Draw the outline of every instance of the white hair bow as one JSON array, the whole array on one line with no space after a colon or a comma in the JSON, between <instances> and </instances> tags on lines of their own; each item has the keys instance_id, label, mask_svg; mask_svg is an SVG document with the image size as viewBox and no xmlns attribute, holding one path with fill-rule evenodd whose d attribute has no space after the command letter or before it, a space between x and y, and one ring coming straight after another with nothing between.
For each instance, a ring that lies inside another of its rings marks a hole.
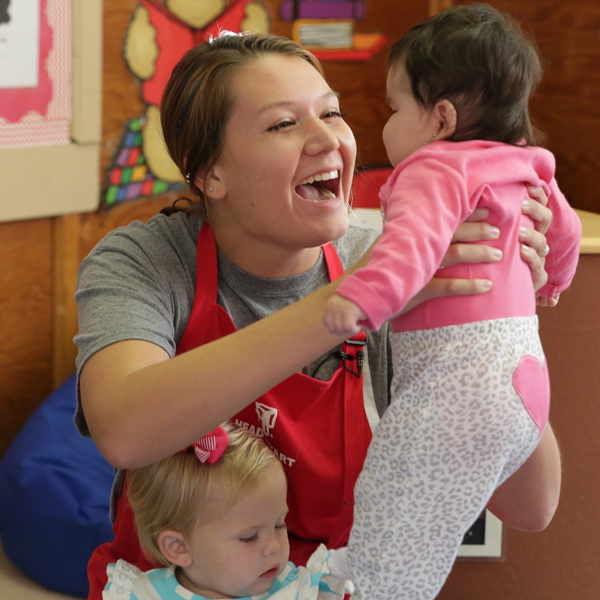
<instances>
[{"instance_id":1,"label":"white hair bow","mask_svg":"<svg viewBox=\"0 0 600 600\"><path fill-rule=\"evenodd\" d=\"M216 37L213 37L212 33L209 37L208 43L212 43L216 40L221 38L233 36L242 36L249 35L251 32L240 32L238 33L228 30L221 29Z\"/></svg>"}]
</instances>

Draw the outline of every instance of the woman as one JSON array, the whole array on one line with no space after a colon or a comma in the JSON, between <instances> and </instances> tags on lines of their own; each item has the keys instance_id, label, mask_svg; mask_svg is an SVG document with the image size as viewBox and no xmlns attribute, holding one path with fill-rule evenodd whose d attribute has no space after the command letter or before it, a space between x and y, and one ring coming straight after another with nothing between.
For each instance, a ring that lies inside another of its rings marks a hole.
<instances>
[{"instance_id":1,"label":"woman","mask_svg":"<svg viewBox=\"0 0 600 600\"><path fill-rule=\"evenodd\" d=\"M356 153L355 139L340 114L337 95L327 86L315 57L288 39L258 35L224 37L193 49L175 68L163 97L162 124L169 153L202 201L189 214L159 215L146 225L135 223L109 234L81 265L77 296L80 318L78 370L80 402L75 420L81 432L92 436L103 455L119 470L114 489L116 541L97 550L90 563L91 598L98 598L104 585L106 565L117 556L143 568L151 567L142 557L122 490L123 470L148 465L178 451L229 418L263 436L285 466L289 482L291 560L301 565L320 541L334 548L346 543L352 520L353 490L374 426L387 405L388 385L386 331L370 336L364 357L364 334L348 342L326 332L319 316L337 284L332 282L365 253L376 237L373 232L348 227L347 207ZM530 461L548 464L543 481L511 480L493 498L494 509L507 523L533 530L546 525L556 508L560 467L551 429ZM486 293L486 281L446 281L436 278L412 305L439 295ZM453 244L442 264L499 260L490 246ZM546 283L542 262L537 255L546 247L544 237L529 229L522 239L530 245L522 250L538 286ZM468 223L460 227L456 241L493 240L499 233L483 223ZM531 201L525 210L546 228L550 217L542 205Z\"/></svg>"}]
</instances>

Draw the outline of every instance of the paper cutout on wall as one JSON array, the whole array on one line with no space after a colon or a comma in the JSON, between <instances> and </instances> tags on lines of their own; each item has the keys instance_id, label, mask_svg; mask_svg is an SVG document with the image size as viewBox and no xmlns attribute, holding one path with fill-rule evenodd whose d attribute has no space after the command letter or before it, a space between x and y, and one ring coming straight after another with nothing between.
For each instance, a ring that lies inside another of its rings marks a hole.
<instances>
[{"instance_id":1,"label":"paper cutout on wall","mask_svg":"<svg viewBox=\"0 0 600 600\"><path fill-rule=\"evenodd\" d=\"M3 0L0 17L0 149L66 144L70 143L71 93L71 24L69 0L11 0L8 4Z\"/></svg>"},{"instance_id":2,"label":"paper cutout on wall","mask_svg":"<svg viewBox=\"0 0 600 600\"><path fill-rule=\"evenodd\" d=\"M364 18L366 9L365 0L283 0L280 6L280 15L283 21L293 21L292 30L293 39L308 49L322 61L367 61L378 52L385 42L386 36L380 33L356 33L354 29L355 22Z\"/></svg>"},{"instance_id":3,"label":"paper cutout on wall","mask_svg":"<svg viewBox=\"0 0 600 600\"><path fill-rule=\"evenodd\" d=\"M139 0L130 20L124 43L123 56L131 72L140 81L140 96L146 107L145 116L128 122L117 150L107 171L103 201L105 208L122 201L147 196L155 196L171 190L185 189L181 175L166 151L160 127L160 101L172 69L188 50L208 39L210 35L216 36L220 30L266 32L270 29L268 13L263 4L256 0L207 0L199 9L197 0Z\"/></svg>"},{"instance_id":4,"label":"paper cutout on wall","mask_svg":"<svg viewBox=\"0 0 600 600\"><path fill-rule=\"evenodd\" d=\"M127 123L116 154L116 159L108 177L104 200L107 207L123 201L141 197L147 197L159 195L171 191L179 191L187 187L180 183L172 183L156 179L148 168L142 149L142 135L143 117L130 120Z\"/></svg>"}]
</instances>

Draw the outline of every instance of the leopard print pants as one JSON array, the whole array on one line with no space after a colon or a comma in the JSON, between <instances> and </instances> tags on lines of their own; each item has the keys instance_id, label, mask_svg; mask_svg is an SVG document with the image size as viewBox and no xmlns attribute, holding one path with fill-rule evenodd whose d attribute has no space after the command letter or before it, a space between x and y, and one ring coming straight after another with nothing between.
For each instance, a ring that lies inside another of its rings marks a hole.
<instances>
[{"instance_id":1,"label":"leopard print pants","mask_svg":"<svg viewBox=\"0 0 600 600\"><path fill-rule=\"evenodd\" d=\"M448 576L465 533L484 508L496 488L522 465L535 448L546 421L549 405L549 390L543 352L538 334L538 321L536 316L485 321L434 329L390 334L395 370L392 385L392 402L376 430L355 489L355 517L348 547L349 568L357 589L352 600L429 600L435 597ZM518 370L522 391L515 383Z\"/></svg>"}]
</instances>

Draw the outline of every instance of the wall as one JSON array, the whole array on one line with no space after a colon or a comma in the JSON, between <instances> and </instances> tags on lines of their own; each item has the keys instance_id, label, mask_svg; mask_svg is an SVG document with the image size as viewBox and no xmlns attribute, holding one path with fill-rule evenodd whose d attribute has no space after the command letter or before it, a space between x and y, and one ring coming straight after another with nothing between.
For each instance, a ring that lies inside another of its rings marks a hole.
<instances>
[{"instance_id":1,"label":"wall","mask_svg":"<svg viewBox=\"0 0 600 600\"><path fill-rule=\"evenodd\" d=\"M559 513L548 531L537 535L508 532L506 562L492 563L459 562L440 598L447 599L497 599L509 597L554 600L577 596L578 600L596 599L600 579L594 564L600 527L593 500L600 491L600 483L592 468L599 460L594 426L597 420L595 376L600 366L594 353L599 327L597 257L585 257L572 292L566 294L557 308L541 311L542 331L552 374L553 396L552 418L563 449L565 466L564 493ZM135 218L147 219L173 198L131 202L106 212L90 213L71 217L0 224L0 455L39 402L73 370L74 349L70 340L76 327L72 305L72 291L78 262L106 232ZM527 27L535 34L546 62L546 80L531 107L535 118L548 134L548 145L557 155L559 181L574 206L600 213L599 157L593 142L600 138L600 68L600 7L595 0L518 0L505 5L528 21ZM332 87L342 93L342 105L356 134L365 166L387 163L379 135L389 110L383 105L385 60L390 41L370 63L329 63L324 65ZM121 56L123 35L136 0L104 0L104 93L102 159L102 174L119 139L124 121L142 114L137 87ZM366 19L357 26L360 31L382 31L393 39L408 26L426 17L430 6L414 1L370 0ZM273 17L273 31L289 35L290 26ZM265 1L276 15L277 0ZM18 202L20 198L3 198L3 202Z\"/></svg>"},{"instance_id":2,"label":"wall","mask_svg":"<svg viewBox=\"0 0 600 600\"><path fill-rule=\"evenodd\" d=\"M440 595L440 600L505 600L509 598L535 600L596 600L600 584L598 538L600 534L600 518L596 501L600 488L600 445L598 441L599 416L597 375L600 367L597 350L600 333L600 305L597 300L600 289L600 255L582 255L573 286L563 293L557 308L539 310L541 336L549 367L552 391L551 421L561 449L563 468L563 481L560 505L554 520L544 532L534 534L507 530L505 544L506 558L504 562L458 562Z\"/></svg>"},{"instance_id":3,"label":"wall","mask_svg":"<svg viewBox=\"0 0 600 600\"><path fill-rule=\"evenodd\" d=\"M557 180L574 207L594 212L600 212L600 199L598 177L600 170L600 154L596 145L600 134L600 112L597 108L600 102L600 4L595 0L488 0L489 4L508 11L523 23L524 29L532 33L539 47L544 67L544 78L539 90L532 99L531 110L533 119L547 135L547 147L557 156Z\"/></svg>"}]
</instances>

